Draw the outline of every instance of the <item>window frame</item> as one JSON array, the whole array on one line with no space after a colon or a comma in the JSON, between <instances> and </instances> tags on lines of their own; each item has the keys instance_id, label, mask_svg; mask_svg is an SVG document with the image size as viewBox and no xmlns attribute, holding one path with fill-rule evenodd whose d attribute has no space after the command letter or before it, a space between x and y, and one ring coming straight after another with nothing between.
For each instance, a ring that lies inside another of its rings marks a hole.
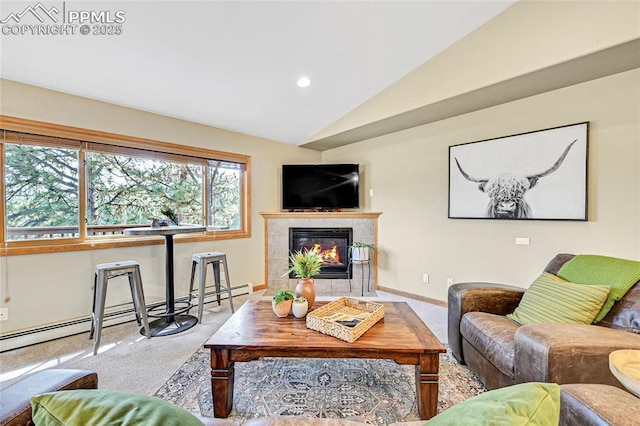
<instances>
[{"instance_id":1,"label":"window frame","mask_svg":"<svg viewBox=\"0 0 640 426\"><path fill-rule=\"evenodd\" d=\"M66 238L6 241L5 182L5 164L4 138L0 143L0 197L3 201L0 206L0 256L61 252L163 244L164 238L132 236L87 236L86 214L87 180L85 161L85 152L94 150L91 144L100 144L102 148L116 154L125 155L133 149L148 151L149 158L164 159L175 157L191 157L205 161L210 160L225 161L243 164L244 168L241 179L241 229L233 230L208 229L204 234L188 234L175 236L176 242L191 242L246 238L251 238L251 193L250 189L251 173L251 156L226 152L106 132L0 115L0 131L21 132L43 137L43 142L48 138L59 138L63 140L63 145L75 146L79 153L80 229L78 238ZM206 198L203 201L203 213L206 213ZM204 192L202 197L207 197L208 193Z\"/></svg>"}]
</instances>

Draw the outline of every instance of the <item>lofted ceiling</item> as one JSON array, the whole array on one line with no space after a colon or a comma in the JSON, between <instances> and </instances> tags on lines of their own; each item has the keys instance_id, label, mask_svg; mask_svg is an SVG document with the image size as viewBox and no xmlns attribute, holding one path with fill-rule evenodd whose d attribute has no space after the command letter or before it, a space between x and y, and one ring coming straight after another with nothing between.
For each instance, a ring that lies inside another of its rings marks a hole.
<instances>
[{"instance_id":1,"label":"lofted ceiling","mask_svg":"<svg viewBox=\"0 0 640 426\"><path fill-rule=\"evenodd\" d=\"M43 1L2 1L0 12L2 22L0 74L2 78L290 144L301 145L309 138L513 4L515 0L327 1ZM95 27L89 21L91 33L80 34L80 22L70 21L77 11L93 11L112 21L124 17L120 34L106 35L92 34L96 29L115 30L113 26ZM77 25L73 34L31 35L29 25L58 25L63 23ZM311 80L310 87L298 88L295 81L303 75ZM13 35L17 28L27 33Z\"/></svg>"}]
</instances>

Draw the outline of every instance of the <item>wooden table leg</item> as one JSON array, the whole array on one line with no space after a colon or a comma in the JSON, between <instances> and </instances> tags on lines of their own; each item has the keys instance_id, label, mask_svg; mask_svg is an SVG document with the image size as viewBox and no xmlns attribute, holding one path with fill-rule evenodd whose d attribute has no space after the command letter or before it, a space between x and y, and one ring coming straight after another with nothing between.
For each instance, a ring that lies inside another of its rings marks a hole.
<instances>
[{"instance_id":1,"label":"wooden table leg","mask_svg":"<svg viewBox=\"0 0 640 426\"><path fill-rule=\"evenodd\" d=\"M213 404L214 417L219 418L224 418L228 417L232 409L233 401L234 373L234 363L229 361L229 350L217 350L211 349L211 385Z\"/></svg>"},{"instance_id":2,"label":"wooden table leg","mask_svg":"<svg viewBox=\"0 0 640 426\"><path fill-rule=\"evenodd\" d=\"M415 366L416 376L416 388L418 413L421 419L426 420L431 418L437 415L438 403L438 381L439 359L439 353L433 354L424 354L420 356L420 364Z\"/></svg>"}]
</instances>

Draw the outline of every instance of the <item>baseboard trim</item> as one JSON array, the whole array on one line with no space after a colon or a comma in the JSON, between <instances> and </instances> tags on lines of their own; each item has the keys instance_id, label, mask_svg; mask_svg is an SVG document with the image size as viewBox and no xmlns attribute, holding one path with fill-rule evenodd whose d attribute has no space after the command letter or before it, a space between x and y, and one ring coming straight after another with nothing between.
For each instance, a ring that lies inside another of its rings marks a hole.
<instances>
[{"instance_id":1,"label":"baseboard trim","mask_svg":"<svg viewBox=\"0 0 640 426\"><path fill-rule=\"evenodd\" d=\"M377 287L378 290L417 300L420 301L432 304L443 307L447 307L448 306L447 302L407 292L402 291L395 289L382 286Z\"/></svg>"},{"instance_id":2,"label":"baseboard trim","mask_svg":"<svg viewBox=\"0 0 640 426\"><path fill-rule=\"evenodd\" d=\"M88 333L91 325L91 316L75 319L5 334L0 336L0 352L4 352L15 349L62 338L83 333ZM135 321L134 310L132 308L111 312L105 313L103 328L130 322ZM252 283L251 283L231 287L233 297L253 293L254 288ZM215 290L211 291L209 289L215 286L208 286L205 295L205 305L212 303L217 303L215 296ZM188 300L188 296L175 298L176 302ZM221 295L221 300L224 301L228 299L228 295L223 291Z\"/></svg>"},{"instance_id":3,"label":"baseboard trim","mask_svg":"<svg viewBox=\"0 0 640 426\"><path fill-rule=\"evenodd\" d=\"M263 284L265 283L258 285L254 285L253 288L254 293L256 291L264 290L268 289L268 288L267 284Z\"/></svg>"}]
</instances>

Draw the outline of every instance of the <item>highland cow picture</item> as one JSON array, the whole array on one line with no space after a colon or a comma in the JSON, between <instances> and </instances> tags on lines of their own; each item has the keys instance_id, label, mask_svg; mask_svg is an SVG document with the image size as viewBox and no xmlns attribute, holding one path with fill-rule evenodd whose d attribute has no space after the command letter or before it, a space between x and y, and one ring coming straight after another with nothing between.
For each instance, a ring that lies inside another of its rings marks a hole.
<instances>
[{"instance_id":1,"label":"highland cow picture","mask_svg":"<svg viewBox=\"0 0 640 426\"><path fill-rule=\"evenodd\" d=\"M451 146L449 148L449 218L524 220L587 220L587 194L588 122Z\"/></svg>"}]
</instances>

